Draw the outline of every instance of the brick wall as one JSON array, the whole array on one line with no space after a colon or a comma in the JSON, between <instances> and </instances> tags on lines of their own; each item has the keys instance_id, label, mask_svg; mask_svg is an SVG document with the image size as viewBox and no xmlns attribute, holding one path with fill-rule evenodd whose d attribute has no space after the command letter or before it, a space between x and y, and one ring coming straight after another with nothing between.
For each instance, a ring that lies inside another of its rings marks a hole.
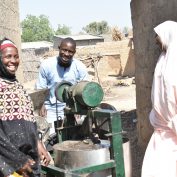
<instances>
[{"instance_id":1,"label":"brick wall","mask_svg":"<svg viewBox=\"0 0 177 177\"><path fill-rule=\"evenodd\" d=\"M22 52L22 59L23 69L23 73L25 80L25 82L31 81L36 79L38 77L38 73L41 61L42 60L43 60L45 55L49 53L50 49L51 48L45 47L41 48L35 49L23 49Z\"/></svg>"},{"instance_id":2,"label":"brick wall","mask_svg":"<svg viewBox=\"0 0 177 177\"><path fill-rule=\"evenodd\" d=\"M101 77L103 76L104 77L109 75L124 76L129 76L131 77L135 75L135 71L134 52L132 40L133 39L128 39L124 40L115 42L111 42L97 43L97 45L78 48L77 51L76 56L81 58L85 58L99 55L103 56L98 64L98 71Z\"/></svg>"}]
</instances>

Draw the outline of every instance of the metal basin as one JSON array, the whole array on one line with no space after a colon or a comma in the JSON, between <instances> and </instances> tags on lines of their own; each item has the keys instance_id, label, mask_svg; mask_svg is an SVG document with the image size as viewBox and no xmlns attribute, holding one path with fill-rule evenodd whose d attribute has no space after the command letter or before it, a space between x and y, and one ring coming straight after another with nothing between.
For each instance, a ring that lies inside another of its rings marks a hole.
<instances>
[{"instance_id":1,"label":"metal basin","mask_svg":"<svg viewBox=\"0 0 177 177\"><path fill-rule=\"evenodd\" d=\"M81 141L65 141L61 143L57 144L53 146L54 150L54 165L60 168L70 170L76 168L92 165L96 165L102 163L103 163L110 159L109 147L110 145L109 141L105 140L103 140L101 144L101 147L100 145L86 144ZM128 140L129 139L125 139L123 144L124 158L125 171L126 177L131 177L132 175L131 161L130 144ZM111 170L104 170L102 171L96 172L89 174L83 176L86 177L106 177L111 176Z\"/></svg>"},{"instance_id":2,"label":"metal basin","mask_svg":"<svg viewBox=\"0 0 177 177\"><path fill-rule=\"evenodd\" d=\"M76 168L92 165L96 165L102 163L103 163L110 159L108 152L108 148L103 148L99 145L90 144L85 144L84 142L80 141L64 141L64 142L57 144L53 146L54 150L54 165L60 168L70 170ZM103 171L85 175L83 176L91 177L95 176L96 177L102 177L107 176L106 173L107 173L105 170Z\"/></svg>"},{"instance_id":3,"label":"metal basin","mask_svg":"<svg viewBox=\"0 0 177 177\"><path fill-rule=\"evenodd\" d=\"M107 156L107 148L103 148L100 146L94 144L88 143L90 144L85 143L82 141L64 141L64 142L57 144L53 146L54 150L54 161L56 166L65 169L71 169L80 167L87 166L91 164L94 165L98 164L103 163L108 159L110 159Z\"/></svg>"}]
</instances>

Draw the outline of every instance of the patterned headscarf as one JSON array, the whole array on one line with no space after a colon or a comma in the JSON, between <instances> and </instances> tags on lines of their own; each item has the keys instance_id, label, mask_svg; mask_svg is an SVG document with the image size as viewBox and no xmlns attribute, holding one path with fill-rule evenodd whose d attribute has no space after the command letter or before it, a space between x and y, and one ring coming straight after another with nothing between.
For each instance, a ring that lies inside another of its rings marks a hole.
<instances>
[{"instance_id":1,"label":"patterned headscarf","mask_svg":"<svg viewBox=\"0 0 177 177\"><path fill-rule=\"evenodd\" d=\"M0 41L0 77L4 79L6 79L10 81L14 81L16 80L16 76L13 74L9 73L9 72L4 65L2 61L2 52L5 48L9 47L13 47L17 49L16 45L10 40L6 38L4 38L4 39Z\"/></svg>"},{"instance_id":2,"label":"patterned headscarf","mask_svg":"<svg viewBox=\"0 0 177 177\"><path fill-rule=\"evenodd\" d=\"M1 51L6 48L8 47L12 47L17 48L15 44L11 41L7 39L5 39L5 41L4 39L0 45L0 49Z\"/></svg>"}]
</instances>

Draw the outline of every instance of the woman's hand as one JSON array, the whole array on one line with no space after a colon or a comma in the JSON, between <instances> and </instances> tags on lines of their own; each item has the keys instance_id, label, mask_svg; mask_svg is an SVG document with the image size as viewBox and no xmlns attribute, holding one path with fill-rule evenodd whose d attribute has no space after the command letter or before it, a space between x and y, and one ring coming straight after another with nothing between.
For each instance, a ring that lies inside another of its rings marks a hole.
<instances>
[{"instance_id":1,"label":"woman's hand","mask_svg":"<svg viewBox=\"0 0 177 177\"><path fill-rule=\"evenodd\" d=\"M17 173L23 176L24 177L29 177L29 174L32 173L32 167L35 163L35 161L31 159L29 159L22 168L17 171Z\"/></svg>"},{"instance_id":2,"label":"woman's hand","mask_svg":"<svg viewBox=\"0 0 177 177\"><path fill-rule=\"evenodd\" d=\"M51 157L49 153L44 146L43 143L38 140L38 150L42 165L47 166L48 166L51 160Z\"/></svg>"}]
</instances>

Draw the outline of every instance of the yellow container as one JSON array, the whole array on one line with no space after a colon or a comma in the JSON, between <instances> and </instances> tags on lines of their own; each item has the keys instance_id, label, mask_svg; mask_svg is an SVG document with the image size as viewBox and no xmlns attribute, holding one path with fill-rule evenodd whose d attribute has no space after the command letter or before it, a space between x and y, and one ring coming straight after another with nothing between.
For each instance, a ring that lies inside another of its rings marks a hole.
<instances>
[{"instance_id":1,"label":"yellow container","mask_svg":"<svg viewBox=\"0 0 177 177\"><path fill-rule=\"evenodd\" d=\"M7 177L24 177L20 175L19 174L15 172L9 176Z\"/></svg>"}]
</instances>

